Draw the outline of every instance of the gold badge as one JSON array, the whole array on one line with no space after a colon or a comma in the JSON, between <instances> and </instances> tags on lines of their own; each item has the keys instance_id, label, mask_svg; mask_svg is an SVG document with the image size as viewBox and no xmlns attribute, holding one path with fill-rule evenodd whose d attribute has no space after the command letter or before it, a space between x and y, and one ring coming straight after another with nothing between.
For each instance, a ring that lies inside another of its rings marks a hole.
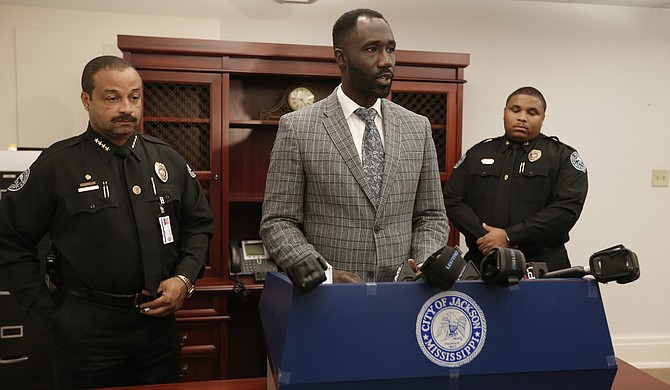
<instances>
[{"instance_id":1,"label":"gold badge","mask_svg":"<svg viewBox=\"0 0 670 390\"><path fill-rule=\"evenodd\" d=\"M165 183L168 181L168 172L166 167L163 163L157 162L156 161L154 167L157 175L162 182Z\"/></svg>"},{"instance_id":2,"label":"gold badge","mask_svg":"<svg viewBox=\"0 0 670 390\"><path fill-rule=\"evenodd\" d=\"M542 154L541 150L534 149L530 151L528 155L528 159L530 162L534 162L540 159L542 155Z\"/></svg>"}]
</instances>

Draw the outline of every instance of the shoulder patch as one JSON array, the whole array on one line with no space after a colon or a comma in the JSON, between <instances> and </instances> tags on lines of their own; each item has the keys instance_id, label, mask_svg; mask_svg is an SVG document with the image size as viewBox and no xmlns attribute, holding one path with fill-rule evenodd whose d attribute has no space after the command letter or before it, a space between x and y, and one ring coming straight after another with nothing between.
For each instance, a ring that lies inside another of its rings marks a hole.
<instances>
[{"instance_id":1,"label":"shoulder patch","mask_svg":"<svg viewBox=\"0 0 670 390\"><path fill-rule=\"evenodd\" d=\"M8 187L8 191L16 192L17 191L24 187L27 182L30 175L30 168L28 168L18 176L12 184Z\"/></svg>"},{"instance_id":2,"label":"shoulder patch","mask_svg":"<svg viewBox=\"0 0 670 390\"><path fill-rule=\"evenodd\" d=\"M466 151L456 163L453 168L456 169L460 166L466 157L467 152Z\"/></svg>"},{"instance_id":3,"label":"shoulder patch","mask_svg":"<svg viewBox=\"0 0 670 390\"><path fill-rule=\"evenodd\" d=\"M576 150L570 155L570 160L573 167L577 170L586 173L586 167L584 162Z\"/></svg>"},{"instance_id":4,"label":"shoulder patch","mask_svg":"<svg viewBox=\"0 0 670 390\"><path fill-rule=\"evenodd\" d=\"M191 165L186 164L187 170L191 178L195 179L196 178L196 174L192 169L190 166Z\"/></svg>"}]
</instances>

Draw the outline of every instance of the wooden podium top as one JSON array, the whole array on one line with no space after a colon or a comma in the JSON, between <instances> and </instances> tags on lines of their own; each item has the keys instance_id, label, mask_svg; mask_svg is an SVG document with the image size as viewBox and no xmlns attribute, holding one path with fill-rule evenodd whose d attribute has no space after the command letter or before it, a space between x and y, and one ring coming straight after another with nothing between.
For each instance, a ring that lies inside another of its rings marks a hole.
<instances>
[{"instance_id":1,"label":"wooden podium top","mask_svg":"<svg viewBox=\"0 0 670 390\"><path fill-rule=\"evenodd\" d=\"M247 379L238 379L197 382L187 382L172 384L141 386L117 388L120 390L221 390L267 390L268 378L249 378ZM670 390L670 385L667 384L623 361L617 358L618 369L611 390L637 390L641 389L650 390Z\"/></svg>"}]
</instances>

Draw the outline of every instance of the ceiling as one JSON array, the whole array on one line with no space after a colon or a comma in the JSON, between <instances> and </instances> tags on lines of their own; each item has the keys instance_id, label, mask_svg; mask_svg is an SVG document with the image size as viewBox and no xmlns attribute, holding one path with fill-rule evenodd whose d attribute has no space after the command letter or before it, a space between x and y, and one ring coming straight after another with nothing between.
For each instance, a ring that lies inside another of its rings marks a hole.
<instances>
[{"instance_id":1,"label":"ceiling","mask_svg":"<svg viewBox=\"0 0 670 390\"><path fill-rule=\"evenodd\" d=\"M91 0L0 0L0 4L11 4L15 5L90 11L153 14L157 14L169 16L205 17L211 17L221 11L223 0L117 0L113 1ZM562 3L604 5L649 8L670 8L670 0L513 0L518 1L553 3ZM244 9L249 12L268 12L267 3L279 3L284 1L274 0L224 0L231 6ZM298 4L290 5L298 7L308 7L310 3L320 1L324 2L333 0L300 0Z\"/></svg>"},{"instance_id":2,"label":"ceiling","mask_svg":"<svg viewBox=\"0 0 670 390\"><path fill-rule=\"evenodd\" d=\"M0 4L5 4L75 10L94 11L113 13L129 13L202 18L214 18L230 11L231 7L236 9L248 16L261 18L268 13L276 13L277 7L268 7L268 5L284 2L288 4L289 0L185 0L115 0L111 1L95 0L0 0ZM670 9L670 0L513 0L516 1L564 3L621 6L643 8ZM289 4L285 6L296 7L308 7L310 3L319 2L323 3L343 0L300 0L298 4ZM358 0L350 0L352 4L357 4Z\"/></svg>"},{"instance_id":3,"label":"ceiling","mask_svg":"<svg viewBox=\"0 0 670 390\"><path fill-rule=\"evenodd\" d=\"M521 1L544 2L567 3L583 4L602 5L612 5L633 7L654 8L670 8L670 0L521 0Z\"/></svg>"}]
</instances>

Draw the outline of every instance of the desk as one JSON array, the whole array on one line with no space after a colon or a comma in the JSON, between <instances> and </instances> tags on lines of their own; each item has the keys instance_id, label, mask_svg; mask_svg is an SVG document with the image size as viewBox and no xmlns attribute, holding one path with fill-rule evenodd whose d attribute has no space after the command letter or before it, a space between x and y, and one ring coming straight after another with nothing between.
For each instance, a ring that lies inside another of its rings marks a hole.
<instances>
[{"instance_id":1,"label":"desk","mask_svg":"<svg viewBox=\"0 0 670 390\"><path fill-rule=\"evenodd\" d=\"M216 381L194 382L188 382L173 384L142 386L117 388L120 390L221 390L266 390L267 384L267 378L250 378L248 379L220 380ZM670 386L652 376L617 358L618 369L611 390L637 390L641 389L650 390L670 390Z\"/></svg>"}]
</instances>

